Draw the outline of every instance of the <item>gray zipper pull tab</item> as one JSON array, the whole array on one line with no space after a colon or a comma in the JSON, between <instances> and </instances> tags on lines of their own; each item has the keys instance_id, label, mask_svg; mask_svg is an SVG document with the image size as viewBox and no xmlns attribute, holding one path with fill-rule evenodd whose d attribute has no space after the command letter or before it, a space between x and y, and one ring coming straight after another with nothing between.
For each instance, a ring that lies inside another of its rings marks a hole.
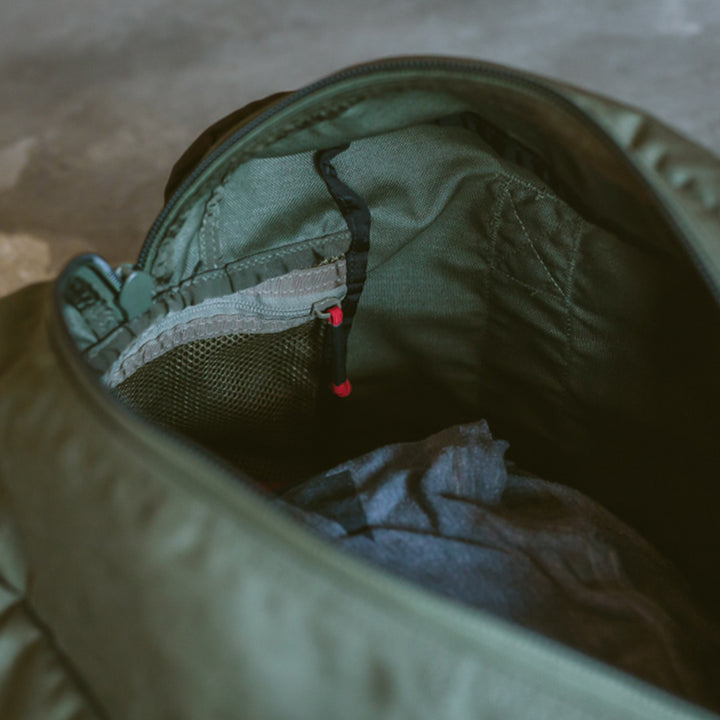
<instances>
[{"instance_id":1,"label":"gray zipper pull tab","mask_svg":"<svg viewBox=\"0 0 720 720\"><path fill-rule=\"evenodd\" d=\"M121 285L118 298L118 303L126 315L128 319L132 319L147 311L151 307L155 289L154 279L146 272L134 269L130 264L119 266L117 273L121 280Z\"/></svg>"}]
</instances>

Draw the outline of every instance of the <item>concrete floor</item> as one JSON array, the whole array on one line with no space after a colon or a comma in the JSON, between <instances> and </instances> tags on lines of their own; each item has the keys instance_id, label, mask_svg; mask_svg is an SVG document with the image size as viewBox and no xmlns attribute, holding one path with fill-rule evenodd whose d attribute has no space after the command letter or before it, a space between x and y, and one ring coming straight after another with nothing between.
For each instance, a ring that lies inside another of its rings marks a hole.
<instances>
[{"instance_id":1,"label":"concrete floor","mask_svg":"<svg viewBox=\"0 0 720 720\"><path fill-rule=\"evenodd\" d=\"M203 128L237 107L274 91L295 88L348 64L385 55L439 53L483 58L555 76L643 107L712 149L720 149L720 1L712 0L327 0L4 0L0 14L0 294L56 272L69 256L86 249L98 250L113 263L133 258L161 203L162 188L174 160Z\"/></svg>"}]
</instances>

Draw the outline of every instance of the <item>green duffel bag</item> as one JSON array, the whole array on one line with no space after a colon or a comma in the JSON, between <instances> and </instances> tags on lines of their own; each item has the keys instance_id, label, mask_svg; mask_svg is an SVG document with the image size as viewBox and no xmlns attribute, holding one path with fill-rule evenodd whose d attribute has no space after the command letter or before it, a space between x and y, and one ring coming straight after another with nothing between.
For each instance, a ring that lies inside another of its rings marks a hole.
<instances>
[{"instance_id":1,"label":"green duffel bag","mask_svg":"<svg viewBox=\"0 0 720 720\"><path fill-rule=\"evenodd\" d=\"M713 699L691 689L670 692L491 612L444 596L358 557L304 526L276 497L334 466L393 443L415 442L450 427L486 418L493 433L509 442L513 466L588 496L643 536L681 575L700 611L717 622L720 476L720 161L640 111L554 81L477 61L437 58L396 58L351 68L294 93L272 96L215 124L180 160L169 181L167 201L134 263L112 268L95 254L72 261L55 283L31 286L0 300L0 717L8 720L241 718L246 719L662 719L712 717Z\"/></svg>"}]
</instances>

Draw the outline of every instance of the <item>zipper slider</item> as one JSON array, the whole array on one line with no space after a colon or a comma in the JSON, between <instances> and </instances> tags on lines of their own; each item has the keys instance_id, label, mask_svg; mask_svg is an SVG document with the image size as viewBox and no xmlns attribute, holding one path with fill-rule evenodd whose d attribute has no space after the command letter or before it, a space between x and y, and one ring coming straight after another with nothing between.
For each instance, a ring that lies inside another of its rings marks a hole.
<instances>
[{"instance_id":1,"label":"zipper slider","mask_svg":"<svg viewBox=\"0 0 720 720\"><path fill-rule=\"evenodd\" d=\"M155 289L154 279L149 273L135 269L131 264L125 263L117 268L115 274L121 282L118 298L118 303L129 320L134 318L145 312L151 307Z\"/></svg>"},{"instance_id":2,"label":"zipper slider","mask_svg":"<svg viewBox=\"0 0 720 720\"><path fill-rule=\"evenodd\" d=\"M335 305L326 311L331 333L331 350L332 356L330 365L331 379L331 390L337 397L344 398L351 394L352 387L347 375L346 365L347 351L347 335L343 325L344 315L340 305Z\"/></svg>"}]
</instances>

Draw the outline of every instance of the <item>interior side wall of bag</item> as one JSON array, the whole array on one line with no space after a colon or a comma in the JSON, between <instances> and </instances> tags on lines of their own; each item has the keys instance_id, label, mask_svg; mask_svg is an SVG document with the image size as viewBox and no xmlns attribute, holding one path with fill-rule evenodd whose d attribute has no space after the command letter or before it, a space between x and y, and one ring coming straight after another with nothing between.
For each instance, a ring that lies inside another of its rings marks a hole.
<instances>
[{"instance_id":1,"label":"interior side wall of bag","mask_svg":"<svg viewBox=\"0 0 720 720\"><path fill-rule=\"evenodd\" d=\"M531 471L587 492L641 531L708 593L712 590L711 570L719 547L714 528L714 484L720 464L712 429L718 427L720 337L717 309L686 258L647 237L639 239L598 227L531 171L505 159L478 134L465 128L423 124L355 141L333 161L341 179L367 202L372 216L368 277L349 341L349 371L355 389L351 397L323 408L318 423L335 454L327 454L325 465L390 442L417 438L453 423L486 417L496 435L511 441L510 457ZM313 152L250 162L227 177L215 220L219 245L242 238L247 252L297 236L342 230L342 217L325 198L313 165Z\"/></svg>"},{"instance_id":2,"label":"interior side wall of bag","mask_svg":"<svg viewBox=\"0 0 720 720\"><path fill-rule=\"evenodd\" d=\"M588 222L533 175L500 159L486 144L465 130L421 126L370 141L355 142L336 162L340 175L368 200L373 217L369 274L350 344L351 369L360 389L345 406L344 438L362 438L370 447L392 434L425 432L453 421L486 416L495 432L511 441L514 456L531 470L576 487L605 502L687 564L703 554L696 573L708 574L717 545L713 525L714 478L719 467L714 428L718 427L720 336L717 309L690 264L662 250L644 249Z\"/></svg>"},{"instance_id":3,"label":"interior side wall of bag","mask_svg":"<svg viewBox=\"0 0 720 720\"><path fill-rule=\"evenodd\" d=\"M599 500L646 535L667 556L675 561L712 604L716 587L713 570L720 545L715 528L720 455L716 435L720 422L720 319L715 304L690 264L661 248L639 245L588 221L533 174L501 158L468 130L422 126L354 144L335 162L340 176L368 201L373 217L368 278L349 345L350 370L357 392L343 404L337 443L347 456L393 440L417 438L452 423L485 417L496 435L511 441L510 459L545 478L575 487Z\"/></svg>"},{"instance_id":4,"label":"interior side wall of bag","mask_svg":"<svg viewBox=\"0 0 720 720\"><path fill-rule=\"evenodd\" d=\"M436 125L439 114L403 128L366 137L346 126L337 133L354 137L350 147L333 160L340 178L368 203L372 217L368 275L349 342L349 373L355 390L349 398L321 406L317 424L326 466L384 443L418 438L453 423L486 418L495 434L511 442L510 457L528 470L591 495L636 528L682 568L705 599L717 598L712 572L720 545L715 532L714 481L720 469L720 454L713 434L720 419L720 333L716 306L693 268L634 182L571 127L566 134L575 144L559 143L557 117L539 131L538 117L513 122L513 134L529 147L539 147L567 188L577 188L583 205L527 167L508 159L502 149L468 128ZM295 242L345 231L345 224L315 170L311 145L321 137L326 147L334 134L313 128L282 139L266 155L232 168L188 210L176 236L161 244L152 271L165 283L260 252L291 252ZM374 117L369 106L354 108L355 118Z\"/></svg>"}]
</instances>

